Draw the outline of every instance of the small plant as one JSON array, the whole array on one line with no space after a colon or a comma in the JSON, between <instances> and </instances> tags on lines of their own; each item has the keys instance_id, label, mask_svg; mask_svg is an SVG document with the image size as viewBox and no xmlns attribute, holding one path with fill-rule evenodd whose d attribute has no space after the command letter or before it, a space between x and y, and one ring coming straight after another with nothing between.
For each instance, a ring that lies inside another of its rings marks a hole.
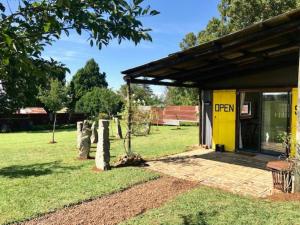
<instances>
[{"instance_id":1,"label":"small plant","mask_svg":"<svg viewBox=\"0 0 300 225\"><path fill-rule=\"evenodd\" d=\"M146 108L145 103L143 100L138 100L136 101L132 101L131 106L131 112L132 124L131 132L133 135L140 136L144 136L149 134L150 132L151 123L153 118L152 112ZM126 107L123 114L124 118L127 118L128 114L128 108Z\"/></svg>"}]
</instances>

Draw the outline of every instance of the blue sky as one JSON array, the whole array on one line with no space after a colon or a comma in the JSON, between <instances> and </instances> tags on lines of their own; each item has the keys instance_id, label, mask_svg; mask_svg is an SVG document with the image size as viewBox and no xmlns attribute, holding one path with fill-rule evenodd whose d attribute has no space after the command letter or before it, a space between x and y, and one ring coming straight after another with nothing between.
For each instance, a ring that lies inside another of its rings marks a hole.
<instances>
[{"instance_id":1,"label":"blue sky","mask_svg":"<svg viewBox=\"0 0 300 225\"><path fill-rule=\"evenodd\" d=\"M106 72L109 86L114 89L118 89L123 82L121 71L146 63L150 61L164 57L171 53L178 51L180 42L186 33L191 32L196 32L204 28L211 17L218 16L217 5L220 0L146 0L145 3L151 5L153 9L160 11L158 16L141 18L144 26L152 29L151 35L154 42L143 42L136 46L128 42L123 42L120 46L114 41L108 46L99 51L99 49L90 47L84 36L80 36L73 34L68 37L64 37L52 46L45 48L44 57L51 57L67 65L72 73L67 75L68 82L76 71L83 66L88 59L94 58L99 65L101 70ZM153 87L155 93L160 94L165 90L161 87Z\"/></svg>"}]
</instances>

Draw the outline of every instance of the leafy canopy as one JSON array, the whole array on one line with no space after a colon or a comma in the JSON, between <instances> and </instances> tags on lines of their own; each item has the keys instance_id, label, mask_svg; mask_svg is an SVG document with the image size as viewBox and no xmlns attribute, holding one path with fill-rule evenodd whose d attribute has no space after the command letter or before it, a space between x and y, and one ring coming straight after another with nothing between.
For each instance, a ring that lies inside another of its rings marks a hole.
<instances>
[{"instance_id":1,"label":"leafy canopy","mask_svg":"<svg viewBox=\"0 0 300 225\"><path fill-rule=\"evenodd\" d=\"M196 46L196 45L213 40L225 35L239 30L258 22L265 20L296 8L300 6L300 0L221 0L218 6L218 10L220 15L218 18L213 17L208 23L205 29L201 31L197 34L193 33L188 33L180 44L181 49L185 49Z\"/></svg>"},{"instance_id":2,"label":"leafy canopy","mask_svg":"<svg viewBox=\"0 0 300 225\"><path fill-rule=\"evenodd\" d=\"M80 112L89 114L91 117L95 117L99 115L99 113L104 113L108 115L114 115L118 113L120 111L122 104L121 100L119 95L118 95L110 89L104 88L95 87L90 91L85 94L76 104L76 112Z\"/></svg>"},{"instance_id":3,"label":"leafy canopy","mask_svg":"<svg viewBox=\"0 0 300 225\"><path fill-rule=\"evenodd\" d=\"M39 93L39 98L40 100L45 106L48 110L54 113L57 111L58 111L63 108L66 102L67 95L66 94L66 88L61 82L56 79L54 79L50 81L50 88L47 90L40 88Z\"/></svg>"},{"instance_id":4,"label":"leafy canopy","mask_svg":"<svg viewBox=\"0 0 300 225\"><path fill-rule=\"evenodd\" d=\"M192 88L173 87L169 87L168 86L166 95L165 100L166 105L197 105L198 103L198 89Z\"/></svg>"},{"instance_id":5,"label":"leafy canopy","mask_svg":"<svg viewBox=\"0 0 300 225\"><path fill-rule=\"evenodd\" d=\"M143 102L144 105L157 105L162 103L162 101L159 97L155 95L149 85L131 84L132 100L137 101ZM125 103L127 96L127 85L125 84L121 86L118 92L118 93L122 98Z\"/></svg>"},{"instance_id":6,"label":"leafy canopy","mask_svg":"<svg viewBox=\"0 0 300 225\"><path fill-rule=\"evenodd\" d=\"M60 70L69 71L64 65L51 59L47 60L43 59L41 54L46 45L50 45L61 37L62 33L68 36L70 30L75 30L80 36L83 32L88 35L88 39L91 46L95 45L100 48L104 45L108 45L112 39L116 39L120 42L124 40L132 41L136 44L143 40L151 40L149 33L150 30L144 27L139 18L143 16L153 16L159 13L149 7L142 7L143 0L134 0L130 3L125 0L89 0L85 1L79 0L20 0L15 11L11 11L11 7L5 7L4 3L0 3L0 71L1 93L0 100L4 105L1 104L0 112L7 110L13 110L26 102L18 102L16 95L10 95L9 89L13 88L14 84L10 79L13 75L15 80L20 83L24 81L40 86L36 82L35 77L47 72L54 72L59 68Z\"/></svg>"},{"instance_id":7,"label":"leafy canopy","mask_svg":"<svg viewBox=\"0 0 300 225\"><path fill-rule=\"evenodd\" d=\"M83 68L79 69L73 77L69 85L68 89L69 95L71 99L71 102L69 106L70 109L73 110L75 109L76 102L83 96L94 88L96 87L103 88L101 87L107 88L108 84L106 80L106 75L103 71L101 74L99 66L94 59L90 59Z\"/></svg>"}]
</instances>

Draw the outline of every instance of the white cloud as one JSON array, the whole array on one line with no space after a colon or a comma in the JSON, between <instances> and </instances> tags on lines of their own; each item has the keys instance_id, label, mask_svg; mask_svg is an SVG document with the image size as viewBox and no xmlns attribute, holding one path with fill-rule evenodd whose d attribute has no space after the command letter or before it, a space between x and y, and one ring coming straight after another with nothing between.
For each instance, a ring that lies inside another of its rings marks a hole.
<instances>
[{"instance_id":1,"label":"white cloud","mask_svg":"<svg viewBox=\"0 0 300 225\"><path fill-rule=\"evenodd\" d=\"M48 51L47 54L44 55L44 58L47 59L53 58L54 60L61 61L61 62L74 60L74 59L79 57L79 53L75 51L71 50L63 50L59 51Z\"/></svg>"}]
</instances>

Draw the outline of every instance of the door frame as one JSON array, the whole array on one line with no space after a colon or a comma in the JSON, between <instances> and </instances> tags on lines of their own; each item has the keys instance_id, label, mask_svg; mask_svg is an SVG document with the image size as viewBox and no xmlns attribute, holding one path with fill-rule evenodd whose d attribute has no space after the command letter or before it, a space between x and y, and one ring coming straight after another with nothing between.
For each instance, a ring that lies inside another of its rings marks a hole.
<instances>
[{"instance_id":1,"label":"door frame","mask_svg":"<svg viewBox=\"0 0 300 225\"><path fill-rule=\"evenodd\" d=\"M237 96L236 100L237 104L236 103L237 108L236 113L236 144L236 151L239 152L248 152L264 154L271 155L281 155L279 154L281 153L270 150L263 150L261 147L261 140L262 120L262 96L264 92L288 92L288 113L287 128L287 132L290 133L291 131L291 121L292 117L291 115L292 109L291 111L292 103L292 91L293 87L287 87L285 88L267 88L247 89L237 89ZM243 92L258 92L260 95L259 103L260 107L260 116L259 137L259 148L256 150L251 150L239 149L239 139L240 119L240 112L241 108L240 103L240 93Z\"/></svg>"}]
</instances>

